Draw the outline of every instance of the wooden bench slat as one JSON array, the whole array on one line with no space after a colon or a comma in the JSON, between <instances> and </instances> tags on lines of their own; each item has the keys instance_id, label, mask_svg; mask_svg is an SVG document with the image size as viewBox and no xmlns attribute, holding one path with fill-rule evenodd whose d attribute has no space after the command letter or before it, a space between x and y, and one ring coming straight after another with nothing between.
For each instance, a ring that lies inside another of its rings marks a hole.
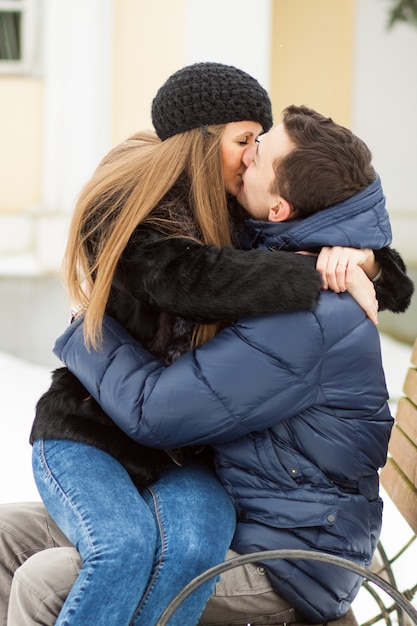
<instances>
[{"instance_id":1,"label":"wooden bench slat","mask_svg":"<svg viewBox=\"0 0 417 626\"><path fill-rule=\"evenodd\" d=\"M406 377L403 388L405 395L409 397L416 406L417 404L417 369L409 368Z\"/></svg>"},{"instance_id":2,"label":"wooden bench slat","mask_svg":"<svg viewBox=\"0 0 417 626\"><path fill-rule=\"evenodd\" d=\"M416 338L410 359L410 361L416 368L417 366L417 340Z\"/></svg>"},{"instance_id":3,"label":"wooden bench slat","mask_svg":"<svg viewBox=\"0 0 417 626\"><path fill-rule=\"evenodd\" d=\"M414 487L415 489L417 486L417 478L416 474L417 466L417 449L399 427L395 425L392 431L389 446L389 454L394 460L396 464Z\"/></svg>"},{"instance_id":4,"label":"wooden bench slat","mask_svg":"<svg viewBox=\"0 0 417 626\"><path fill-rule=\"evenodd\" d=\"M395 422L397 427L406 434L408 438L412 441L415 446L417 446L417 407L407 398L403 397L399 399Z\"/></svg>"},{"instance_id":5,"label":"wooden bench slat","mask_svg":"<svg viewBox=\"0 0 417 626\"><path fill-rule=\"evenodd\" d=\"M381 472L381 482L385 490L413 531L417 534L417 494L416 490L412 484L401 471L393 459L390 457Z\"/></svg>"}]
</instances>

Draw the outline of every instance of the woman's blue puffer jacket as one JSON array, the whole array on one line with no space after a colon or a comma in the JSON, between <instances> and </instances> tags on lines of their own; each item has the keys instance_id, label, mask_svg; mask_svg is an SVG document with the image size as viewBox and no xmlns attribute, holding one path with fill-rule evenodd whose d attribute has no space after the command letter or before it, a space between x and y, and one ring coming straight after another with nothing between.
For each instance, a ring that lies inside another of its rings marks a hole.
<instances>
[{"instance_id":1,"label":"woman's blue puffer jacket","mask_svg":"<svg viewBox=\"0 0 417 626\"><path fill-rule=\"evenodd\" d=\"M392 421L389 409L377 330L348 294L323 293L316 309L247 319L232 325L204 346L185 355L169 368L139 345L111 317L104 320L102 350L89 353L84 346L81 321L74 323L56 343L55 351L115 421L129 435L147 446L167 448L208 442L214 446L218 476L234 502L239 520L232 548L241 553L267 549L294 548L325 551L369 567L381 527L382 504L378 494L378 470L385 462ZM329 245L351 245L381 248L390 242L389 224L379 180L355 198L304 220L278 224L248 223L246 241L256 246L305 249L318 245L316 235L320 220ZM343 616L356 594L362 581L354 573L315 561L281 561L267 562L268 575L277 592L313 623Z\"/></svg>"}]
</instances>

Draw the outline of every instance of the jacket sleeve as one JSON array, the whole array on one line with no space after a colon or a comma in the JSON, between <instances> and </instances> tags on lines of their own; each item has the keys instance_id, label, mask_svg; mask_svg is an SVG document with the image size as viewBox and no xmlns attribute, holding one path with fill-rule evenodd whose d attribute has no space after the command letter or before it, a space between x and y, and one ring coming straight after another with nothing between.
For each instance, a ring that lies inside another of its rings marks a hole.
<instances>
[{"instance_id":1,"label":"jacket sleeve","mask_svg":"<svg viewBox=\"0 0 417 626\"><path fill-rule=\"evenodd\" d=\"M386 247L379 250L374 250L375 260L379 263L381 270L380 278L374 283L380 310L388 310L397 313L401 313L405 311L410 304L414 289L413 281L407 276L406 267L399 253L393 248Z\"/></svg>"},{"instance_id":2,"label":"jacket sleeve","mask_svg":"<svg viewBox=\"0 0 417 626\"><path fill-rule=\"evenodd\" d=\"M100 351L87 351L84 344L82 320L75 321L56 342L54 352L79 379L105 411L129 437L149 447L168 448L192 444L219 443L238 439L254 431L262 431L295 414L312 404L316 391L314 385L304 383L303 377L287 368L275 357L265 358L265 348L260 349L253 343L241 338L234 327L228 328L201 348L189 352L171 366L166 366L132 338L116 320L106 316L103 321L103 341ZM317 330L313 338L310 325L302 338L303 354L306 342L321 341L321 331ZM285 316L292 318L290 332L297 333L299 325L298 315L314 315L307 312ZM278 334L274 341L278 344L284 339ZM256 324L256 320L249 320L249 325ZM288 323L282 333L288 333ZM271 376L271 366L275 370Z\"/></svg>"},{"instance_id":3,"label":"jacket sleeve","mask_svg":"<svg viewBox=\"0 0 417 626\"><path fill-rule=\"evenodd\" d=\"M273 252L265 250L242 251L231 247L220 248L210 245L203 245L186 238L167 238L149 228L137 230L134 240L130 241L117 268L114 279L116 287L159 309L196 322L229 321L270 312L283 312L313 308L317 303L321 286L321 279L313 259L288 252Z\"/></svg>"}]
</instances>

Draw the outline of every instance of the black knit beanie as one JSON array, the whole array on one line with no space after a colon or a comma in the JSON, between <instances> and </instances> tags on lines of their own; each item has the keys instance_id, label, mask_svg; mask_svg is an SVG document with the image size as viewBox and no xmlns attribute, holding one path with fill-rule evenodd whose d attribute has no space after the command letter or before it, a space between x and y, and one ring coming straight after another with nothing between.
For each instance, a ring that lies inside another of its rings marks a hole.
<instances>
[{"instance_id":1,"label":"black knit beanie","mask_svg":"<svg viewBox=\"0 0 417 626\"><path fill-rule=\"evenodd\" d=\"M259 122L266 133L272 126L272 113L270 100L266 91L257 80L245 72L232 66L210 62L203 62L184 67L170 76L158 91L152 103L152 121L157 134L161 140L197 127L213 124L220 124L245 120Z\"/></svg>"}]
</instances>

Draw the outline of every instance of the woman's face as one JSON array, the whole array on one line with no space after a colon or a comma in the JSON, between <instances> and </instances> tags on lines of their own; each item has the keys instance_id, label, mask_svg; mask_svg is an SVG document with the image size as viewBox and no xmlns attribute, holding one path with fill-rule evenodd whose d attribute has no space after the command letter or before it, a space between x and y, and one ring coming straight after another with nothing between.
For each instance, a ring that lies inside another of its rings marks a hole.
<instances>
[{"instance_id":1,"label":"woman's face","mask_svg":"<svg viewBox=\"0 0 417 626\"><path fill-rule=\"evenodd\" d=\"M221 153L225 191L234 196L238 195L242 182L242 176L246 168L242 160L243 154L248 147L255 146L255 141L262 131L262 127L259 123L251 121L229 122L223 132L221 143Z\"/></svg>"}]
</instances>

